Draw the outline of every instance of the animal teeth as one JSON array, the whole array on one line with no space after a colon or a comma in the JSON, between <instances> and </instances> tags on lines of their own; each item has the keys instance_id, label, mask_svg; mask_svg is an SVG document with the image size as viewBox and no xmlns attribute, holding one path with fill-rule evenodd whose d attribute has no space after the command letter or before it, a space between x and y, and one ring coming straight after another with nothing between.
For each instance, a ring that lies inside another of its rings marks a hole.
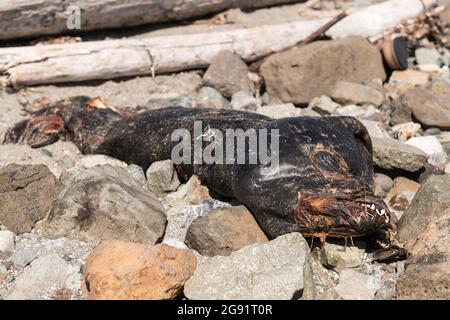
<instances>
[{"instance_id":1,"label":"animal teeth","mask_svg":"<svg viewBox=\"0 0 450 320\"><path fill-rule=\"evenodd\" d=\"M373 203L370 208L371 210L375 210L375 206Z\"/></svg>"},{"instance_id":2,"label":"animal teeth","mask_svg":"<svg viewBox=\"0 0 450 320\"><path fill-rule=\"evenodd\" d=\"M386 212L386 210L384 209L383 210L382 208L381 213L383 216Z\"/></svg>"}]
</instances>

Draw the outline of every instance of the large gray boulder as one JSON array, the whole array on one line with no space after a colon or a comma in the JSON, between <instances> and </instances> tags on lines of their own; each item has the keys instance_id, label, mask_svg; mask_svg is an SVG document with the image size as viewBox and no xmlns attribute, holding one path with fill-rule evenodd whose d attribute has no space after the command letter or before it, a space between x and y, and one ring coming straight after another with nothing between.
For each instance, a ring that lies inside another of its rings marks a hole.
<instances>
[{"instance_id":1,"label":"large gray boulder","mask_svg":"<svg viewBox=\"0 0 450 320\"><path fill-rule=\"evenodd\" d=\"M410 247L415 243L420 234L424 232L429 226L432 223L441 217L446 209L450 208L450 174L446 174L444 175L435 175L431 176L424 182L419 190L414 197L410 205L398 223L398 237Z\"/></svg>"},{"instance_id":2,"label":"large gray boulder","mask_svg":"<svg viewBox=\"0 0 450 320\"><path fill-rule=\"evenodd\" d=\"M310 262L310 251L307 243L300 233L291 233L279 237L269 242L248 246L232 253L228 256L216 256L209 259L199 265L193 275L185 285L184 293L187 298L192 300L207 299L253 299L257 300L270 299L293 299L300 298L304 289L304 271Z\"/></svg>"},{"instance_id":3,"label":"large gray boulder","mask_svg":"<svg viewBox=\"0 0 450 320\"><path fill-rule=\"evenodd\" d=\"M58 198L53 202L49 214L40 227L47 236L54 237L64 236L75 239L82 239L91 237L97 239L114 239L145 243L155 243L163 236L166 223L166 215L160 203L154 194L142 188L136 180L130 176L125 168L103 165L90 168L77 167L62 178L65 185Z\"/></svg>"},{"instance_id":4,"label":"large gray boulder","mask_svg":"<svg viewBox=\"0 0 450 320\"><path fill-rule=\"evenodd\" d=\"M339 81L361 82L366 80L379 79L385 79L386 75L383 64L382 57L378 49L362 37L349 37L344 39L331 41L319 41L270 56L261 67L261 73L265 81L266 87L269 94L278 97L284 102L290 102L298 104L307 104L314 98L323 95L330 96Z\"/></svg>"}]
</instances>

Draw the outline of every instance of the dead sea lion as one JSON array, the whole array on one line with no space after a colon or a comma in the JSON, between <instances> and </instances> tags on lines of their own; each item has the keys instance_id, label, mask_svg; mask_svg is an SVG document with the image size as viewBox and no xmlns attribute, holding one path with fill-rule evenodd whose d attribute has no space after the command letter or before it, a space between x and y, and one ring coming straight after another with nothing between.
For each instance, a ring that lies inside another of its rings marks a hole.
<instances>
[{"instance_id":1,"label":"dead sea lion","mask_svg":"<svg viewBox=\"0 0 450 320\"><path fill-rule=\"evenodd\" d=\"M279 162L277 167L270 169L267 165L255 164L176 164L177 172L185 178L195 174L211 189L224 196L234 198L249 208L264 231L272 238L286 233L298 231L306 236L317 237L324 241L326 237L348 238L374 234L386 234L390 232L389 213L388 208L382 200L373 195L373 181L372 144L366 129L360 122L351 117L326 117L322 118L300 117L275 120L253 113L229 110L173 108L166 108L133 115L122 114L106 107L102 103L88 97L73 97L46 107L29 120L22 121L9 130L4 138L7 143L26 143L36 147L43 146L61 138L73 141L83 153L101 153L146 168L153 162L171 158L171 150L178 142L171 141L171 135L174 130L183 128L192 133L195 121L201 121L203 132L213 128L224 132L228 129L267 129L270 136L270 129L279 129ZM273 147L268 136L269 149Z\"/></svg>"}]
</instances>

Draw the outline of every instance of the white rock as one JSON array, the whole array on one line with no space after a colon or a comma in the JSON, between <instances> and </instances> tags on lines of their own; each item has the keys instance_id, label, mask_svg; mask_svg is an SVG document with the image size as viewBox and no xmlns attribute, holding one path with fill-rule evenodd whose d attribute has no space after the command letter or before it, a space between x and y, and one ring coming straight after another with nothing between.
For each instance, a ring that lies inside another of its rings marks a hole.
<instances>
[{"instance_id":1,"label":"white rock","mask_svg":"<svg viewBox=\"0 0 450 320\"><path fill-rule=\"evenodd\" d=\"M248 110L253 111L257 109L257 102L254 96L250 93L246 91L238 91L232 95L231 102L232 109L239 110Z\"/></svg>"},{"instance_id":2,"label":"white rock","mask_svg":"<svg viewBox=\"0 0 450 320\"><path fill-rule=\"evenodd\" d=\"M446 152L444 151L439 151L441 152L437 152L430 155L428 159L428 163L438 168L442 169L444 168L446 163L447 163L448 157Z\"/></svg>"},{"instance_id":3,"label":"white rock","mask_svg":"<svg viewBox=\"0 0 450 320\"><path fill-rule=\"evenodd\" d=\"M366 275L357 271L350 269L346 269L341 272L340 277L339 284L335 287L326 291L319 299L332 300L373 300L376 292L380 287L380 279L374 276Z\"/></svg>"},{"instance_id":4,"label":"white rock","mask_svg":"<svg viewBox=\"0 0 450 320\"><path fill-rule=\"evenodd\" d=\"M3 252L14 251L15 243L15 235L13 232L7 231L0 231L0 252Z\"/></svg>"},{"instance_id":5,"label":"white rock","mask_svg":"<svg viewBox=\"0 0 450 320\"><path fill-rule=\"evenodd\" d=\"M417 66L418 70L423 72L432 73L437 73L441 71L441 69L438 65L432 64L421 64Z\"/></svg>"},{"instance_id":6,"label":"white rock","mask_svg":"<svg viewBox=\"0 0 450 320\"><path fill-rule=\"evenodd\" d=\"M56 290L66 288L74 290L80 290L81 276L79 267L72 266L55 254L51 254L38 258L32 262L30 267L25 270L17 279L14 284L9 290L5 298L6 300L41 299L49 299Z\"/></svg>"},{"instance_id":7,"label":"white rock","mask_svg":"<svg viewBox=\"0 0 450 320\"><path fill-rule=\"evenodd\" d=\"M86 155L81 158L77 163L76 165L80 165L86 168L90 168L101 165L108 165L120 167L125 168L128 166L125 162L119 160L105 155L98 154L96 155Z\"/></svg>"},{"instance_id":8,"label":"white rock","mask_svg":"<svg viewBox=\"0 0 450 320\"><path fill-rule=\"evenodd\" d=\"M322 96L314 98L310 103L308 107L308 108L318 112L330 115L335 114L336 110L336 109L341 107L341 105L333 101L330 97L323 95Z\"/></svg>"},{"instance_id":9,"label":"white rock","mask_svg":"<svg viewBox=\"0 0 450 320\"><path fill-rule=\"evenodd\" d=\"M272 105L259 107L256 109L256 113L263 115L276 119L278 119L290 117L296 117L301 116L302 113L300 108L296 108L292 103L288 103L286 104Z\"/></svg>"},{"instance_id":10,"label":"white rock","mask_svg":"<svg viewBox=\"0 0 450 320\"><path fill-rule=\"evenodd\" d=\"M434 136L424 136L422 137L414 137L406 141L405 143L409 145L414 146L420 149L426 153L428 155L429 155L443 151L443 147L442 146L438 139Z\"/></svg>"}]
</instances>

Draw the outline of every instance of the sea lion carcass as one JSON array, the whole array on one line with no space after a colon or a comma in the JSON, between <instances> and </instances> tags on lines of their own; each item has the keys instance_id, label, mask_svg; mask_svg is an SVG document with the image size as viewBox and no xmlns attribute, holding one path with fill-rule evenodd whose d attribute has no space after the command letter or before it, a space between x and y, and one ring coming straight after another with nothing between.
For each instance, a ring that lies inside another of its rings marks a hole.
<instances>
[{"instance_id":1,"label":"sea lion carcass","mask_svg":"<svg viewBox=\"0 0 450 320\"><path fill-rule=\"evenodd\" d=\"M224 196L234 198L249 208L262 228L271 238L297 230L306 236L319 237L322 241L327 237L351 237L382 233L390 228L388 208L382 200L373 195L373 181L372 144L366 129L360 122L351 117L300 117L275 120L258 114L240 111L209 109L167 108L130 115L115 111L88 97L72 97L48 106L35 114L33 118L20 122L8 131L5 137L7 143L27 143L35 147L43 146L61 138L73 141L84 154L105 154L132 164L137 164L145 169L154 161L170 159L172 149L178 142L171 141L171 135L174 130L183 128L193 132L194 121L201 121L203 130L213 128L223 131L230 129L269 129L279 129L279 164L275 170L267 170L267 165L257 164L177 164L176 169L184 179L195 174L211 189Z\"/></svg>"}]
</instances>

